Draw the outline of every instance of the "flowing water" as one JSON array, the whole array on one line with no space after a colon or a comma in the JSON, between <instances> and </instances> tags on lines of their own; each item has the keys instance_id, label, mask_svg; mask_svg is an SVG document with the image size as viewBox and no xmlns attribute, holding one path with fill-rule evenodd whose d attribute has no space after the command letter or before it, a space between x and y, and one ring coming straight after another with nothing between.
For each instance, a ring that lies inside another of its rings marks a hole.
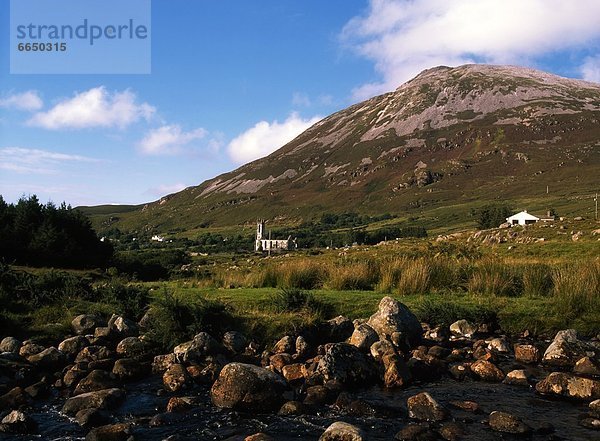
<instances>
[{"instance_id":1,"label":"flowing water","mask_svg":"<svg viewBox=\"0 0 600 441\"><path fill-rule=\"evenodd\" d=\"M263 431L278 440L316 440L332 422L342 420L361 427L367 434L369 440L393 440L395 434L410 422L407 416L406 399L410 396L422 391L427 391L438 401L449 408L453 419L462 423L466 429L465 441L505 440L520 439L513 436L493 432L484 422L491 411L497 410L509 412L520 417L534 429L550 424L556 429L552 435L537 432L527 438L531 440L554 440L587 441L600 440L600 433L581 427L578 421L586 412L587 406L581 403L546 399L535 394L532 388L470 381L460 382L446 379L401 390L386 391L377 387L351 394L352 398L367 403L376 411L368 416L352 416L331 406L325 406L316 414L300 416L257 415L217 409L211 405L207 388L196 389L187 396L197 395L201 404L187 412L164 415L166 426L150 427L150 419L164 410L170 396L156 394L162 385L160 378L156 377L126 386L127 400L116 411L115 415L118 421L134 423L135 438L142 441L162 440L172 435L179 435L179 439L202 440L243 440L245 436ZM77 440L85 438L86 432L74 422L59 412L65 398L55 397L39 404L31 414L38 423L40 436L14 436L0 435L0 439L20 441L33 440ZM454 400L468 400L477 402L483 412L473 413L454 408L448 403Z\"/></svg>"}]
</instances>

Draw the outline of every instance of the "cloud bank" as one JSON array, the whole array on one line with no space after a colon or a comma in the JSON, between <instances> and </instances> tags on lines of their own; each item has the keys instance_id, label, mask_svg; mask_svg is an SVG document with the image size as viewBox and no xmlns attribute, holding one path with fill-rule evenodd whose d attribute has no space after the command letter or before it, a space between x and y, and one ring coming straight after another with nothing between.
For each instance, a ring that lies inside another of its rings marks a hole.
<instances>
[{"instance_id":1,"label":"cloud bank","mask_svg":"<svg viewBox=\"0 0 600 441\"><path fill-rule=\"evenodd\" d=\"M354 99L362 99L394 89L424 69L440 65L457 65L474 62L501 64L535 64L535 59L554 52L569 49L583 49L597 47L600 40L600 2L596 0L505 0L501 2L494 0L370 0L368 10L365 15L353 18L344 28L341 34L342 42L363 57L373 61L382 81L365 84L354 90ZM589 78L596 78L597 59L595 64L591 64L581 72Z\"/></svg>"},{"instance_id":2,"label":"cloud bank","mask_svg":"<svg viewBox=\"0 0 600 441\"><path fill-rule=\"evenodd\" d=\"M135 94L128 90L112 93L102 86L76 94L71 98L62 100L48 111L37 113L28 121L29 125L51 130L97 128L118 128L122 129L142 119L149 120L157 110L147 103L137 103Z\"/></svg>"},{"instance_id":3,"label":"cloud bank","mask_svg":"<svg viewBox=\"0 0 600 441\"><path fill-rule=\"evenodd\" d=\"M265 156L285 145L322 118L318 116L307 119L303 119L296 113L292 113L285 121L281 123L276 120L272 122L261 121L232 140L228 146L228 152L231 159L238 164L246 163Z\"/></svg>"}]
</instances>

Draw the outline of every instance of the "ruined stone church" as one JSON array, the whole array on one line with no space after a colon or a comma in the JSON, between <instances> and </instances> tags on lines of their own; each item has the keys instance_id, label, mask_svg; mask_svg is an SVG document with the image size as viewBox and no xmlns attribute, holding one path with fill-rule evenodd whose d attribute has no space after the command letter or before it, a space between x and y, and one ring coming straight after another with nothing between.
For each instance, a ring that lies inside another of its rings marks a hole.
<instances>
[{"instance_id":1,"label":"ruined stone church","mask_svg":"<svg viewBox=\"0 0 600 441\"><path fill-rule=\"evenodd\" d=\"M291 238L291 235L286 239L271 239L269 234L269 238L265 238L266 234L264 219L257 222L255 246L255 251L277 252L286 251L297 248L296 240Z\"/></svg>"}]
</instances>

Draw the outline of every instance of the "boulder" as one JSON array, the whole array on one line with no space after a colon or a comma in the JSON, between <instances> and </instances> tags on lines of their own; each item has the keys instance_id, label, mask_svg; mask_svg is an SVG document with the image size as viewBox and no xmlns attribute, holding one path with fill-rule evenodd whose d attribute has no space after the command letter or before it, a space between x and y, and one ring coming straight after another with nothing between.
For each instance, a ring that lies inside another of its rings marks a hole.
<instances>
[{"instance_id":1,"label":"boulder","mask_svg":"<svg viewBox=\"0 0 600 441\"><path fill-rule=\"evenodd\" d=\"M424 423L414 424L411 423L406 426L395 435L395 439L401 441L435 441L439 440L438 434L430 428L428 424Z\"/></svg>"},{"instance_id":2,"label":"boulder","mask_svg":"<svg viewBox=\"0 0 600 441\"><path fill-rule=\"evenodd\" d=\"M152 373L163 373L167 370L169 366L177 362L175 353L167 354L159 355L155 356L152 363Z\"/></svg>"},{"instance_id":3,"label":"boulder","mask_svg":"<svg viewBox=\"0 0 600 441\"><path fill-rule=\"evenodd\" d=\"M274 346L272 352L275 354L284 353L291 354L295 352L295 340L291 336L287 335L279 340Z\"/></svg>"},{"instance_id":4,"label":"boulder","mask_svg":"<svg viewBox=\"0 0 600 441\"><path fill-rule=\"evenodd\" d=\"M34 355L28 357L27 360L32 364L36 366L44 369L53 370L57 370L63 367L67 362L66 356L64 354L54 347L50 347Z\"/></svg>"},{"instance_id":5,"label":"boulder","mask_svg":"<svg viewBox=\"0 0 600 441\"><path fill-rule=\"evenodd\" d=\"M163 383L166 389L170 391L175 392L188 387L192 386L192 380L189 374L184 366L180 364L173 364L164 372L163 377Z\"/></svg>"},{"instance_id":6,"label":"boulder","mask_svg":"<svg viewBox=\"0 0 600 441\"><path fill-rule=\"evenodd\" d=\"M510 348L505 338L501 337L502 338L495 338L491 339L488 343L488 349L494 352L504 354L510 353Z\"/></svg>"},{"instance_id":7,"label":"boulder","mask_svg":"<svg viewBox=\"0 0 600 441\"><path fill-rule=\"evenodd\" d=\"M285 353L279 353L274 355L269 358L269 363L272 368L278 372L281 372L282 368L292 362L292 355Z\"/></svg>"},{"instance_id":8,"label":"boulder","mask_svg":"<svg viewBox=\"0 0 600 441\"><path fill-rule=\"evenodd\" d=\"M464 425L460 423L451 421L445 423L441 425L440 429L438 431L444 440L451 441L457 441L461 440L465 436L466 432Z\"/></svg>"},{"instance_id":9,"label":"boulder","mask_svg":"<svg viewBox=\"0 0 600 441\"><path fill-rule=\"evenodd\" d=\"M361 324L356 327L350 338L349 343L355 346L362 351L367 352L373 344L379 340L379 337L377 333L372 327L367 324Z\"/></svg>"},{"instance_id":10,"label":"boulder","mask_svg":"<svg viewBox=\"0 0 600 441\"><path fill-rule=\"evenodd\" d=\"M285 416L294 415L302 415L308 412L307 411L306 407L302 402L296 401L289 401L284 403L281 407L278 412L279 415L287 415Z\"/></svg>"},{"instance_id":11,"label":"boulder","mask_svg":"<svg viewBox=\"0 0 600 441\"><path fill-rule=\"evenodd\" d=\"M219 407L259 412L279 409L283 401L283 393L287 388L287 384L281 376L269 370L254 365L239 363L230 363L225 366L211 389L211 397L213 404Z\"/></svg>"},{"instance_id":12,"label":"boulder","mask_svg":"<svg viewBox=\"0 0 600 441\"><path fill-rule=\"evenodd\" d=\"M71 337L64 340L58 345L58 350L69 356L74 357L84 348L90 344L88 339L85 336L79 335L77 336Z\"/></svg>"},{"instance_id":13,"label":"boulder","mask_svg":"<svg viewBox=\"0 0 600 441\"><path fill-rule=\"evenodd\" d=\"M310 348L309 344L308 343L303 336L298 336L296 339L295 344L296 352L293 356L297 359L303 359L309 356Z\"/></svg>"},{"instance_id":14,"label":"boulder","mask_svg":"<svg viewBox=\"0 0 600 441\"><path fill-rule=\"evenodd\" d=\"M328 346L326 353L319 361L317 368L317 372L322 375L323 379L326 381L334 380L345 386L363 386L372 382L377 377L377 367L374 362L370 359L356 347L352 345L344 343L336 343Z\"/></svg>"},{"instance_id":15,"label":"boulder","mask_svg":"<svg viewBox=\"0 0 600 441\"><path fill-rule=\"evenodd\" d=\"M31 434L37 432L37 423L33 419L23 412L18 410L13 410L2 419L0 426L0 432L15 434Z\"/></svg>"},{"instance_id":16,"label":"boulder","mask_svg":"<svg viewBox=\"0 0 600 441\"><path fill-rule=\"evenodd\" d=\"M248 436L244 438L244 441L275 441L275 438L272 437L264 433L260 432L255 434Z\"/></svg>"},{"instance_id":17,"label":"boulder","mask_svg":"<svg viewBox=\"0 0 600 441\"><path fill-rule=\"evenodd\" d=\"M75 359L75 363L89 363L100 360L109 359L114 357L114 353L105 346L98 346L94 345L92 346L88 346L82 349L77 355Z\"/></svg>"},{"instance_id":18,"label":"boulder","mask_svg":"<svg viewBox=\"0 0 600 441\"><path fill-rule=\"evenodd\" d=\"M137 336L139 331L138 324L122 316L118 316L113 314L108 323L108 327L112 333L123 338L130 336Z\"/></svg>"},{"instance_id":19,"label":"boulder","mask_svg":"<svg viewBox=\"0 0 600 441\"><path fill-rule=\"evenodd\" d=\"M95 328L102 325L101 319L94 315L87 314L83 314L74 318L71 323L71 326L74 332L79 335L83 335L93 333Z\"/></svg>"},{"instance_id":20,"label":"boulder","mask_svg":"<svg viewBox=\"0 0 600 441\"><path fill-rule=\"evenodd\" d=\"M596 417L600 417L600 399L597 399L589 403L589 405L590 413Z\"/></svg>"},{"instance_id":21,"label":"boulder","mask_svg":"<svg viewBox=\"0 0 600 441\"><path fill-rule=\"evenodd\" d=\"M530 427L528 426L515 416L505 412L495 411L490 414L489 419L489 426L494 430L500 432L514 434L524 434L530 432Z\"/></svg>"},{"instance_id":22,"label":"boulder","mask_svg":"<svg viewBox=\"0 0 600 441\"><path fill-rule=\"evenodd\" d=\"M382 362L384 357L387 355L397 355L397 352L392 343L387 340L381 340L374 343L370 348L370 353L374 360L378 362Z\"/></svg>"},{"instance_id":23,"label":"boulder","mask_svg":"<svg viewBox=\"0 0 600 441\"><path fill-rule=\"evenodd\" d=\"M486 360L479 360L471 364L470 368L473 373L479 378L484 381L489 382L500 382L504 380L505 376L503 372L497 367L492 363Z\"/></svg>"},{"instance_id":24,"label":"boulder","mask_svg":"<svg viewBox=\"0 0 600 441\"><path fill-rule=\"evenodd\" d=\"M122 389L113 388L104 390L96 391L83 394L70 398L66 401L62 409L62 412L72 416L81 410L93 408L102 409L111 409L117 406L125 397L125 393Z\"/></svg>"},{"instance_id":25,"label":"boulder","mask_svg":"<svg viewBox=\"0 0 600 441\"><path fill-rule=\"evenodd\" d=\"M412 347L416 346L420 343L422 334L422 328L420 323L416 317L405 305L390 297L384 297L379 304L378 311L369 318L367 324L376 331L381 339L391 339L396 345L406 343L408 347Z\"/></svg>"},{"instance_id":26,"label":"boulder","mask_svg":"<svg viewBox=\"0 0 600 441\"><path fill-rule=\"evenodd\" d=\"M171 397L168 402L166 408L166 412L172 413L173 412L182 412L187 410L193 407L198 405L198 399L195 397Z\"/></svg>"},{"instance_id":27,"label":"boulder","mask_svg":"<svg viewBox=\"0 0 600 441\"><path fill-rule=\"evenodd\" d=\"M111 417L106 411L94 408L90 408L88 409L84 409L76 413L75 419L80 426L86 428L91 428L108 424L111 422Z\"/></svg>"},{"instance_id":28,"label":"boulder","mask_svg":"<svg viewBox=\"0 0 600 441\"><path fill-rule=\"evenodd\" d=\"M90 392L109 389L118 387L118 383L114 375L108 372L101 370L93 370L84 378L78 383L74 391L74 395L79 395Z\"/></svg>"},{"instance_id":29,"label":"boulder","mask_svg":"<svg viewBox=\"0 0 600 441\"><path fill-rule=\"evenodd\" d=\"M324 325L324 329L322 333L327 342L341 342L347 340L351 335L354 329L353 322L348 318L341 315L327 321Z\"/></svg>"},{"instance_id":30,"label":"boulder","mask_svg":"<svg viewBox=\"0 0 600 441\"><path fill-rule=\"evenodd\" d=\"M578 360L586 356L594 356L595 352L595 348L588 344L579 340L575 330L570 329L559 331L556 335L554 339L545 352L542 359L543 363L549 366L564 367L573 367Z\"/></svg>"},{"instance_id":31,"label":"boulder","mask_svg":"<svg viewBox=\"0 0 600 441\"><path fill-rule=\"evenodd\" d=\"M472 338L477 331L477 327L473 325L465 319L461 319L451 324L449 328L451 333L455 336L468 338Z\"/></svg>"},{"instance_id":32,"label":"boulder","mask_svg":"<svg viewBox=\"0 0 600 441\"><path fill-rule=\"evenodd\" d=\"M46 348L42 345L37 344L32 342L24 342L20 349L19 350L19 355L22 357L28 358L29 357L37 354L45 350Z\"/></svg>"},{"instance_id":33,"label":"boulder","mask_svg":"<svg viewBox=\"0 0 600 441\"><path fill-rule=\"evenodd\" d=\"M586 356L587 357L583 357L577 361L572 371L577 374L593 376L600 376L600 363L591 358Z\"/></svg>"},{"instance_id":34,"label":"boulder","mask_svg":"<svg viewBox=\"0 0 600 441\"><path fill-rule=\"evenodd\" d=\"M523 386L529 386L529 381L525 370L513 370L508 373L503 381L504 384Z\"/></svg>"},{"instance_id":35,"label":"boulder","mask_svg":"<svg viewBox=\"0 0 600 441\"><path fill-rule=\"evenodd\" d=\"M211 336L205 332L201 332L195 336L193 340L184 343L174 348L174 353L176 358L180 363L199 362L203 361L206 356L222 352L222 346Z\"/></svg>"},{"instance_id":36,"label":"boulder","mask_svg":"<svg viewBox=\"0 0 600 441\"><path fill-rule=\"evenodd\" d=\"M367 439L366 434L359 428L346 422L335 422L330 425L320 437L318 441L362 441Z\"/></svg>"},{"instance_id":37,"label":"boulder","mask_svg":"<svg viewBox=\"0 0 600 441\"><path fill-rule=\"evenodd\" d=\"M101 426L91 430L86 436L85 441L127 441L132 434L132 428L130 424L126 423L121 423L104 426Z\"/></svg>"},{"instance_id":38,"label":"boulder","mask_svg":"<svg viewBox=\"0 0 600 441\"><path fill-rule=\"evenodd\" d=\"M541 354L538 348L532 345L524 344L514 344L515 361L526 364L532 364L539 363L541 359Z\"/></svg>"},{"instance_id":39,"label":"boulder","mask_svg":"<svg viewBox=\"0 0 600 441\"><path fill-rule=\"evenodd\" d=\"M407 405L410 418L427 421L441 421L445 419L449 416L449 412L442 406L427 392L423 392L416 395L409 397L407 401Z\"/></svg>"},{"instance_id":40,"label":"boulder","mask_svg":"<svg viewBox=\"0 0 600 441\"><path fill-rule=\"evenodd\" d=\"M5 394L0 397L0 411L19 408L20 406L28 404L30 400L29 396L25 392L21 387L15 387Z\"/></svg>"},{"instance_id":41,"label":"boulder","mask_svg":"<svg viewBox=\"0 0 600 441\"><path fill-rule=\"evenodd\" d=\"M143 355L147 348L145 343L137 337L126 337L117 344L116 351L117 354L123 357L129 357L129 358Z\"/></svg>"},{"instance_id":42,"label":"boulder","mask_svg":"<svg viewBox=\"0 0 600 441\"><path fill-rule=\"evenodd\" d=\"M122 380L132 380L141 378L147 374L150 370L148 364L142 363L136 359L132 358L124 358L116 361L113 366L112 373L117 377Z\"/></svg>"},{"instance_id":43,"label":"boulder","mask_svg":"<svg viewBox=\"0 0 600 441\"><path fill-rule=\"evenodd\" d=\"M243 353L245 349L248 342L246 338L242 333L235 331L229 331L224 334L222 340L223 346L232 352L236 354Z\"/></svg>"},{"instance_id":44,"label":"boulder","mask_svg":"<svg viewBox=\"0 0 600 441\"><path fill-rule=\"evenodd\" d=\"M290 364L285 366L281 369L282 374L287 381L291 383L292 382L304 379L304 365L299 363Z\"/></svg>"},{"instance_id":45,"label":"boulder","mask_svg":"<svg viewBox=\"0 0 600 441\"><path fill-rule=\"evenodd\" d=\"M20 349L23 345L22 342L13 337L5 337L0 343L0 353L8 352L16 354L19 354Z\"/></svg>"},{"instance_id":46,"label":"boulder","mask_svg":"<svg viewBox=\"0 0 600 441\"><path fill-rule=\"evenodd\" d=\"M383 359L385 368L384 379L384 385L386 388L405 387L411 382L412 376L407 365L401 357L397 355L386 355Z\"/></svg>"},{"instance_id":47,"label":"boulder","mask_svg":"<svg viewBox=\"0 0 600 441\"><path fill-rule=\"evenodd\" d=\"M544 395L552 395L583 400L594 400L600 398L600 381L587 378L578 377L573 375L561 372L553 372L536 385L537 392Z\"/></svg>"}]
</instances>

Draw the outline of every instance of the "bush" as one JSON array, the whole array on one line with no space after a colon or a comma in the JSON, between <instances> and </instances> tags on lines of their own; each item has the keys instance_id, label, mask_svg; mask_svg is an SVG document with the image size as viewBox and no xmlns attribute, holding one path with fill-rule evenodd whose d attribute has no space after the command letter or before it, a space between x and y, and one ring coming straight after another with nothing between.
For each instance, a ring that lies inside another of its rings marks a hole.
<instances>
[{"instance_id":1,"label":"bush","mask_svg":"<svg viewBox=\"0 0 600 441\"><path fill-rule=\"evenodd\" d=\"M270 302L275 312L282 313L301 313L316 314L324 317L327 313L330 306L319 300L312 294L296 288L285 288L270 296Z\"/></svg>"},{"instance_id":2,"label":"bush","mask_svg":"<svg viewBox=\"0 0 600 441\"><path fill-rule=\"evenodd\" d=\"M125 285L116 281L96 287L93 291L93 297L86 300L112 305L115 309L114 312L122 315L133 320L137 320L141 318L145 312L149 303L149 297L148 288L132 285Z\"/></svg>"},{"instance_id":3,"label":"bush","mask_svg":"<svg viewBox=\"0 0 600 441\"><path fill-rule=\"evenodd\" d=\"M487 205L481 208L478 212L478 228L481 229L497 228L502 224L506 222L506 218L508 218L514 211L507 205L493 205Z\"/></svg>"}]
</instances>

